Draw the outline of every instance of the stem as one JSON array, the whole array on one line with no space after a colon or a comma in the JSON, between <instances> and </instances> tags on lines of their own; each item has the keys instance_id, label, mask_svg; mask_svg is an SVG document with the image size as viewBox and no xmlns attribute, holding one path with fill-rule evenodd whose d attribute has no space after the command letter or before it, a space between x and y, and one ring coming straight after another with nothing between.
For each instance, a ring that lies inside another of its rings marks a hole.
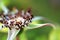
<instances>
[{"instance_id":1,"label":"stem","mask_svg":"<svg viewBox=\"0 0 60 40\"><path fill-rule=\"evenodd\" d=\"M17 37L16 35L16 40L20 40L18 35Z\"/></svg>"},{"instance_id":2,"label":"stem","mask_svg":"<svg viewBox=\"0 0 60 40\"><path fill-rule=\"evenodd\" d=\"M23 27L22 30L21 28L19 32L16 36L16 40L21 40L19 35L23 32Z\"/></svg>"}]
</instances>

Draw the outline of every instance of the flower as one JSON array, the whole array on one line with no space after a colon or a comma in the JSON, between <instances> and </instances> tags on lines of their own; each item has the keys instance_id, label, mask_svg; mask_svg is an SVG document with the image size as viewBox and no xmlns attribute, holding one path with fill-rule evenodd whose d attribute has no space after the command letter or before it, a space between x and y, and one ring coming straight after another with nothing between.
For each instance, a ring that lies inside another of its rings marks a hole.
<instances>
[{"instance_id":1,"label":"flower","mask_svg":"<svg viewBox=\"0 0 60 40\"><path fill-rule=\"evenodd\" d=\"M12 30L9 29L8 31L8 35L7 40L12 40L16 37L20 30L21 29L17 30L14 28L10 29ZM46 26L52 26L55 30L55 26L53 24L49 23L45 23L43 24L32 24L36 27L31 27L27 26L29 27L23 27L26 28L28 30L29 29L33 29ZM31 21L33 22L35 20ZM2 27L1 24L0 27ZM34 19L36 18L32 18ZM37 18L36 20L38 20ZM15 27L15 26L14 25L14 27Z\"/></svg>"},{"instance_id":2,"label":"flower","mask_svg":"<svg viewBox=\"0 0 60 40\"><path fill-rule=\"evenodd\" d=\"M0 20L0 22L3 21L1 25L0 24L0 29L5 28L3 27L8 27L9 28L8 31L8 35L7 40L13 40L17 35L22 28L31 29L33 29L46 26L52 26L55 30L55 26L54 25L50 23L38 24L32 24L36 26L35 27L31 27L27 26L31 23L32 20L32 22L36 19L37 21L38 18L42 18L40 17L36 18L34 17L33 19L33 16L31 12L31 9L28 9L24 15L24 11L23 9L21 14L21 12L17 10L17 13L13 12L15 11L11 12L10 13L9 15L8 12L9 11L5 11L7 8L5 6L3 7L5 10L2 10L6 13L7 12L7 14L3 14L3 17L0 18L1 19L3 20ZM11 14L12 13L16 13L15 14Z\"/></svg>"}]
</instances>

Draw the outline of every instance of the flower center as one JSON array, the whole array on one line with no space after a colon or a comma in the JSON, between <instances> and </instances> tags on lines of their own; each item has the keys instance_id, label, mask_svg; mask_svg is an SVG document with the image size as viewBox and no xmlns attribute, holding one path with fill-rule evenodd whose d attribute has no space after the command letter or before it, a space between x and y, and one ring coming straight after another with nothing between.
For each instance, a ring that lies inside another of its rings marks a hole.
<instances>
[{"instance_id":1,"label":"flower center","mask_svg":"<svg viewBox=\"0 0 60 40\"><path fill-rule=\"evenodd\" d=\"M18 11L17 13L13 14L12 15L10 11L10 15L9 13L6 15L2 14L1 16L2 20L0 20L0 22L4 24L4 26L8 27L9 29L13 28L18 29L26 27L24 26L28 26L28 25L31 21L33 17L32 13L31 15L31 10L27 10L25 14L25 12ZM23 15L22 16L22 14L23 14Z\"/></svg>"}]
</instances>

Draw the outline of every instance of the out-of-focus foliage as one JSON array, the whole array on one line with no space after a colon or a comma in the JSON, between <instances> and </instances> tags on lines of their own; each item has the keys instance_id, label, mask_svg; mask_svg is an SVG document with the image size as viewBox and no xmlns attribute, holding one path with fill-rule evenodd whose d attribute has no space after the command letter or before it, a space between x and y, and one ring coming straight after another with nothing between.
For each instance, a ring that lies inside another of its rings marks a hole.
<instances>
[{"instance_id":1,"label":"out-of-focus foliage","mask_svg":"<svg viewBox=\"0 0 60 40\"><path fill-rule=\"evenodd\" d=\"M60 23L60 18L59 20L60 14L60 6L59 2L60 4L59 0L57 1L58 0L53 1L55 0L51 1L53 0L5 0L7 3L8 4L7 7L11 9L15 6L16 7L19 9L24 8L25 9L29 7L33 7L32 8L33 11L32 11L34 15L41 16L43 16L53 21L53 22ZM58 3L57 4L57 2L58 2Z\"/></svg>"},{"instance_id":2,"label":"out-of-focus foliage","mask_svg":"<svg viewBox=\"0 0 60 40\"><path fill-rule=\"evenodd\" d=\"M59 27L55 30L54 30L50 33L49 40L60 40L59 36L60 38L60 27Z\"/></svg>"}]
</instances>

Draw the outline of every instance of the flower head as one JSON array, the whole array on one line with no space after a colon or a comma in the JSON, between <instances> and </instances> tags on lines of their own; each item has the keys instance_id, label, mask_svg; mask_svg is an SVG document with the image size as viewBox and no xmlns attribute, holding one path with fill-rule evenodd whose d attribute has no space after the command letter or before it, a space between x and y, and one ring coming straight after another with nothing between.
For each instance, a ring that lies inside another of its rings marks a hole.
<instances>
[{"instance_id":1,"label":"flower head","mask_svg":"<svg viewBox=\"0 0 60 40\"><path fill-rule=\"evenodd\" d=\"M26 29L35 29L35 28L43 27L43 26L53 26L54 27L54 25L50 23L45 23L45 24L34 24L35 25L35 27L33 27L32 28L28 26L32 22L32 19L35 19L35 18L33 18L33 16L30 8L26 12L24 10L19 11L18 9L17 12L16 11L11 11L11 12L9 12L7 11L7 14L4 14L5 13L1 14L1 18L0 18L1 20L0 21L3 24L1 25L0 29L6 27L10 29L8 30L8 37L7 40L13 40L22 28L26 28ZM15 14L12 14L12 13L15 13ZM5 7L3 7L4 9ZM11 13L9 14L9 13ZM5 11L5 10L4 10ZM34 21L34 20L33 21Z\"/></svg>"}]
</instances>

